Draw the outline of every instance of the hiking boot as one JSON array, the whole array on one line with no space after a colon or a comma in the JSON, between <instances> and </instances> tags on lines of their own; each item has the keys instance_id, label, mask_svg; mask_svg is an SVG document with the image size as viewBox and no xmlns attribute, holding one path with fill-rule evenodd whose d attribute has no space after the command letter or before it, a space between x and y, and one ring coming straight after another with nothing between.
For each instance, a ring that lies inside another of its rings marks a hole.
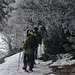
<instances>
[{"instance_id":1,"label":"hiking boot","mask_svg":"<svg viewBox=\"0 0 75 75\"><path fill-rule=\"evenodd\" d=\"M32 68L35 68L33 64Z\"/></svg>"},{"instance_id":2,"label":"hiking boot","mask_svg":"<svg viewBox=\"0 0 75 75\"><path fill-rule=\"evenodd\" d=\"M25 72L29 72L26 68L25 71Z\"/></svg>"},{"instance_id":3,"label":"hiking boot","mask_svg":"<svg viewBox=\"0 0 75 75\"><path fill-rule=\"evenodd\" d=\"M28 72L28 71L25 67L21 68L26 72Z\"/></svg>"},{"instance_id":4,"label":"hiking boot","mask_svg":"<svg viewBox=\"0 0 75 75\"><path fill-rule=\"evenodd\" d=\"M28 70L29 72L34 70L31 69Z\"/></svg>"}]
</instances>

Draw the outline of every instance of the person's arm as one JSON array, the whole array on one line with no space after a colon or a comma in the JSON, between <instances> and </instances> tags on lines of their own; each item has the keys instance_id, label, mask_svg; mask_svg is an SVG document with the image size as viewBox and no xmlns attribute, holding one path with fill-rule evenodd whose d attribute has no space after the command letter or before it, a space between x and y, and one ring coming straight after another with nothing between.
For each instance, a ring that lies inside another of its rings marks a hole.
<instances>
[{"instance_id":1,"label":"person's arm","mask_svg":"<svg viewBox=\"0 0 75 75\"><path fill-rule=\"evenodd\" d=\"M27 44L28 40L26 39L21 49L22 51L23 49L26 50L27 46Z\"/></svg>"}]
</instances>

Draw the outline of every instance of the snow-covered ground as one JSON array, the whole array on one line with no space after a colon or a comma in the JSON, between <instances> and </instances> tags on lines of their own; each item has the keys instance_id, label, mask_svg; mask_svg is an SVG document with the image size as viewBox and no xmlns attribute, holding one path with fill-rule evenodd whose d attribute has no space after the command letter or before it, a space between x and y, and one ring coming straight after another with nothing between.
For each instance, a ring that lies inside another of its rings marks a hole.
<instances>
[{"instance_id":1,"label":"snow-covered ground","mask_svg":"<svg viewBox=\"0 0 75 75\"><path fill-rule=\"evenodd\" d=\"M69 60L73 57L68 53L66 54L60 54L59 58L57 55L58 59L58 60L50 65L51 66L59 66L68 65L75 64L75 60Z\"/></svg>"},{"instance_id":2,"label":"snow-covered ground","mask_svg":"<svg viewBox=\"0 0 75 75\"><path fill-rule=\"evenodd\" d=\"M48 66L50 63L50 66L58 66L63 65L61 66L66 65L68 65L75 64L75 60L70 60L71 57L73 57L69 54L60 54L60 56L61 58L58 57L58 60L56 62L52 63L52 60L45 62L44 62L41 60L37 60L34 62L38 63L34 66L36 67L32 69L35 71L28 73L23 70L22 71L23 64L22 60L23 62L23 52L21 52L20 62L20 66L18 71L18 65L19 57L20 53L18 53L12 56L6 58L4 63L0 64L0 75L7 75L5 74L10 75L43 75L47 73L51 73L48 75L54 75L52 71L52 68L49 68ZM38 54L40 52L40 48L38 48ZM40 54L37 55L40 57ZM42 44L42 48L43 50L43 46ZM40 61L40 65L39 63Z\"/></svg>"},{"instance_id":3,"label":"snow-covered ground","mask_svg":"<svg viewBox=\"0 0 75 75\"><path fill-rule=\"evenodd\" d=\"M44 75L45 73L52 72L52 69L50 68L48 68L47 64L52 63L52 61L45 62L38 60L34 61L36 62L35 68L33 69L34 71L30 73L23 72L25 71L23 69L22 71L23 64L22 60L23 62L23 52L21 52L20 61L20 67L19 67L18 66L19 62L18 64L19 60L19 57L20 53L18 53L12 56L6 58L4 63L0 64L0 75L7 75L5 74L10 75ZM38 57L41 57L41 55L43 52L43 50L44 46L42 45L40 49L40 45L39 44L38 51ZM39 50L41 49L41 51ZM18 67L19 69L18 71ZM40 64L39 65L39 63L40 63ZM27 68L28 68L28 67L27 66Z\"/></svg>"},{"instance_id":4,"label":"snow-covered ground","mask_svg":"<svg viewBox=\"0 0 75 75\"><path fill-rule=\"evenodd\" d=\"M38 64L38 60L36 60L36 62L37 64L36 65L35 68L33 69L34 71L30 73L26 73L26 72L24 72L24 70L22 70L23 64L22 60L21 61L20 63L19 71L18 70L19 53L12 56L11 56L5 59L5 62L3 64L0 64L0 75L6 75L7 74L7 75L44 75L45 73L52 72L52 70L49 68L48 67L47 64L51 63L53 61L43 62L43 61L39 61L40 62L40 64ZM21 56L22 56L22 53L21 53ZM22 59L22 58L21 59Z\"/></svg>"}]
</instances>

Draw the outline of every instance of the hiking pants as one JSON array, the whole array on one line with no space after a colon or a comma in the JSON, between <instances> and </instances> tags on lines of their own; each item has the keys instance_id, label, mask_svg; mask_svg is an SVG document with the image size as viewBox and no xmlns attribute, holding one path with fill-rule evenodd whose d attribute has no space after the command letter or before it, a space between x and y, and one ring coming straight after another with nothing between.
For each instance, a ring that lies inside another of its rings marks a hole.
<instances>
[{"instance_id":1,"label":"hiking pants","mask_svg":"<svg viewBox=\"0 0 75 75\"><path fill-rule=\"evenodd\" d=\"M37 59L38 48L36 48L34 52L34 60Z\"/></svg>"},{"instance_id":2,"label":"hiking pants","mask_svg":"<svg viewBox=\"0 0 75 75\"><path fill-rule=\"evenodd\" d=\"M32 54L24 54L24 58L23 63L24 63L24 67L27 68L27 64L29 64L29 69L32 69L33 67L34 59L34 55Z\"/></svg>"}]
</instances>

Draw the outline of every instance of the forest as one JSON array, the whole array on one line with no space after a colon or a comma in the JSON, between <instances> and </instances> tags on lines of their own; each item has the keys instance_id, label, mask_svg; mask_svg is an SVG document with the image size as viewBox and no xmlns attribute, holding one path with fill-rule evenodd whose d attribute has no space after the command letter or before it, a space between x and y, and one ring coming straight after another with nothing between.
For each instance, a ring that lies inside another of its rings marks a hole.
<instances>
[{"instance_id":1,"label":"forest","mask_svg":"<svg viewBox=\"0 0 75 75\"><path fill-rule=\"evenodd\" d=\"M34 29L35 25L36 26L39 28L41 26L45 26L47 28L47 32L44 33L43 40L45 48L44 49L45 54L43 54L43 60L50 60L52 57L53 56L57 54L64 53L70 53L74 55L72 56L75 56L75 1L73 0L0 0L0 33L3 34L2 41L3 39L6 43L8 47L8 55L12 55L13 53L17 53L21 47L23 43L26 38L26 31L29 29ZM74 58L75 60L75 57L72 58Z\"/></svg>"}]
</instances>

